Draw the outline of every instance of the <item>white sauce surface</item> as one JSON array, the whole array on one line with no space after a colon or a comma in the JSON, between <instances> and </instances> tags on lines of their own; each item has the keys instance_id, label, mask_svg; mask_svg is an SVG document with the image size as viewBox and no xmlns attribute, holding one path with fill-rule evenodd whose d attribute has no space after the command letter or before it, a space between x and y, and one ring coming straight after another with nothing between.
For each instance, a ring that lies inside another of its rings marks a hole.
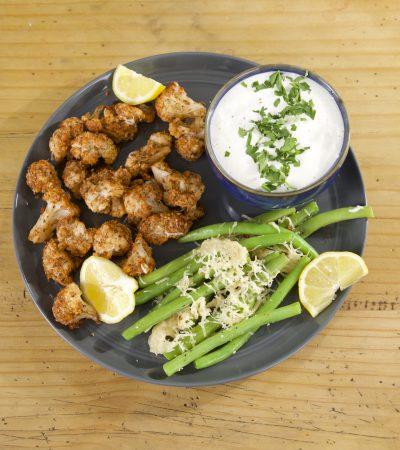
<instances>
[{"instance_id":1,"label":"white sauce surface","mask_svg":"<svg viewBox=\"0 0 400 450\"><path fill-rule=\"evenodd\" d=\"M245 79L247 88L239 83L231 88L221 99L214 112L210 125L210 137L213 150L218 160L228 174L237 181L250 188L263 191L261 186L265 180L261 178L256 164L246 152L246 137L242 138L238 133L239 126L247 130L252 127L251 120L258 120L260 115L252 111L265 107L267 112L278 113L286 104L282 98L278 106L272 105L276 98L273 89L265 89L255 92L251 86L254 81L263 82L274 72L265 72ZM304 100L313 99L316 114L314 120L305 115L307 121L300 121L298 116L288 118L288 124L296 123L297 130L291 132L293 136L297 138L300 146L311 147L299 156L300 167L292 167L286 182L295 189L300 189L309 185L321 178L335 163L339 155L344 137L344 123L339 109L334 99L327 90L309 78L304 80L309 84L311 91L301 93ZM297 77L295 73L283 72L281 74ZM282 186L275 191L283 191L288 190L286 186ZM285 80L283 84L287 88L289 81ZM257 138L257 134L253 134L253 143ZM226 151L230 152L230 156L225 156Z\"/></svg>"}]
</instances>

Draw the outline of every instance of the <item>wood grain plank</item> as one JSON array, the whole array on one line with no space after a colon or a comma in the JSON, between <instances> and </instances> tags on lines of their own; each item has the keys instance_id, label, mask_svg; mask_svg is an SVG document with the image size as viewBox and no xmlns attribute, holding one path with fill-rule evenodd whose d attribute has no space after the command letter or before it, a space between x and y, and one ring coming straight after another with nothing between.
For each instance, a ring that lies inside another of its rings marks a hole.
<instances>
[{"instance_id":1,"label":"wood grain plank","mask_svg":"<svg viewBox=\"0 0 400 450\"><path fill-rule=\"evenodd\" d=\"M400 67L400 5L398 1L326 0L282 2L255 0L250 4L239 0L154 1L46 0L36 1L0 0L0 313L0 448L133 449L209 448L230 449L241 448L324 449L357 450L361 448L393 450L400 449L400 300L400 206L399 155ZM11 233L11 210L14 186L24 157L35 135L52 111L81 85L119 63L153 54L181 50L213 51L232 54L265 63L283 61L316 70L339 90L349 110L352 128L352 144L361 166L369 198L377 216L369 225L365 256L371 274L353 289L340 312L320 335L287 361L265 373L223 386L195 389L164 388L128 380L97 366L64 343L43 320L25 290L13 256Z\"/></svg>"}]
</instances>

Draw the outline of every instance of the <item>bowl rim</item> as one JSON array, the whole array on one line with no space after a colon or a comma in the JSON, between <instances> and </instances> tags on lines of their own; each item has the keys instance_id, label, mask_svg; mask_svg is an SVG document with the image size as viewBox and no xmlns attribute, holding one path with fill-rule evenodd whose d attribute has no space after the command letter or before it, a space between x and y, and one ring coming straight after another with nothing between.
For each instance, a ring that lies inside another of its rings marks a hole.
<instances>
[{"instance_id":1,"label":"bowl rim","mask_svg":"<svg viewBox=\"0 0 400 450\"><path fill-rule=\"evenodd\" d=\"M205 136L206 152L214 167L219 173L223 177L239 189L258 196L268 198L277 198L297 196L301 194L313 191L331 178L340 168L344 162L348 154L350 146L350 128L348 115L343 100L332 86L320 76L314 72L299 66L278 63L280 64L275 64L259 65L256 67L248 69L238 74L222 86L216 94L210 104L206 115L205 128ZM328 91L335 101L343 118L344 132L342 146L338 157L330 169L317 180L311 184L297 190L273 192L260 191L249 187L236 180L226 172L218 160L212 147L210 135L210 126L213 115L220 101L229 90L244 79L252 75L265 72L275 71L279 70L285 72L293 72L311 79L319 84Z\"/></svg>"}]
</instances>

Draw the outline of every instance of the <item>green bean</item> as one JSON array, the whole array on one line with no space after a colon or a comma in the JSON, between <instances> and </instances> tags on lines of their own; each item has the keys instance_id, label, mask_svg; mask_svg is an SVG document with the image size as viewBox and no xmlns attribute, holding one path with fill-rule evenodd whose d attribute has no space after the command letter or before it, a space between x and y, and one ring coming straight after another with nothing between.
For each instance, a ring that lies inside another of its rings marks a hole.
<instances>
[{"instance_id":1,"label":"green bean","mask_svg":"<svg viewBox=\"0 0 400 450\"><path fill-rule=\"evenodd\" d=\"M193 250L185 254L184 254L152 272L138 278L139 287L144 288L142 287L148 286L168 276L172 273L185 266L192 259L193 255Z\"/></svg>"},{"instance_id":2,"label":"green bean","mask_svg":"<svg viewBox=\"0 0 400 450\"><path fill-rule=\"evenodd\" d=\"M276 221L278 219L282 217L291 215L296 212L296 208L287 208L285 209L279 209L268 211L253 218L248 221L250 222L267 223Z\"/></svg>"},{"instance_id":3,"label":"green bean","mask_svg":"<svg viewBox=\"0 0 400 450\"><path fill-rule=\"evenodd\" d=\"M283 280L270 298L266 300L256 313L267 313L273 310L279 306L296 283L300 275L304 268L311 260L307 257L302 257L293 269ZM238 337L213 352L207 354L196 360L194 364L197 369L205 368L223 361L227 359L244 345L259 328L255 328L244 335Z\"/></svg>"},{"instance_id":4,"label":"green bean","mask_svg":"<svg viewBox=\"0 0 400 450\"><path fill-rule=\"evenodd\" d=\"M319 209L318 204L314 201L308 204L304 207L298 211L284 219L281 223L282 226L289 229L295 228L309 218L313 216L318 213Z\"/></svg>"},{"instance_id":5,"label":"green bean","mask_svg":"<svg viewBox=\"0 0 400 450\"><path fill-rule=\"evenodd\" d=\"M217 291L223 289L224 286L220 283L214 280L207 284L203 284L189 294L179 297L167 304L157 309L151 311L128 328L123 331L122 335L127 341L142 333L150 329L158 323L170 317L183 309L194 301L201 297L209 297Z\"/></svg>"},{"instance_id":6,"label":"green bean","mask_svg":"<svg viewBox=\"0 0 400 450\"><path fill-rule=\"evenodd\" d=\"M227 329L221 331L209 337L195 346L190 350L165 363L163 367L165 373L170 376L177 372L195 360L208 353L215 348L220 346L227 342L252 330L266 324L272 323L292 317L301 313L301 307L299 302L294 303L277 309L271 312L257 314L238 323Z\"/></svg>"},{"instance_id":7,"label":"green bean","mask_svg":"<svg viewBox=\"0 0 400 450\"><path fill-rule=\"evenodd\" d=\"M155 305L153 309L157 309L182 295L182 291L178 288L174 288L158 303ZM199 285L199 283L205 279L205 277L202 273L198 272L189 278L189 284L191 287L195 287Z\"/></svg>"},{"instance_id":8,"label":"green bean","mask_svg":"<svg viewBox=\"0 0 400 450\"><path fill-rule=\"evenodd\" d=\"M372 208L369 206L364 206L360 207L349 207L336 209L321 213L307 220L298 227L298 231L303 237L307 237L321 228L337 222L360 218L373 218L374 214Z\"/></svg>"},{"instance_id":9,"label":"green bean","mask_svg":"<svg viewBox=\"0 0 400 450\"><path fill-rule=\"evenodd\" d=\"M227 222L223 223L215 224L192 230L177 241L184 243L203 240L214 237L229 235L259 235L272 234L285 230L269 224L248 222Z\"/></svg>"},{"instance_id":10,"label":"green bean","mask_svg":"<svg viewBox=\"0 0 400 450\"><path fill-rule=\"evenodd\" d=\"M219 348L199 358L194 361L194 367L197 369L203 369L211 366L221 362L227 359L231 356L235 354L242 346L246 344L256 331L252 330L242 335L237 337Z\"/></svg>"},{"instance_id":11,"label":"green bean","mask_svg":"<svg viewBox=\"0 0 400 450\"><path fill-rule=\"evenodd\" d=\"M162 279L142 289L135 294L135 299L136 305L143 304L156 297L164 293L182 279L182 277L186 274L190 275L196 272L202 265L194 260L191 260L186 266L179 269L164 279Z\"/></svg>"},{"instance_id":12,"label":"green bean","mask_svg":"<svg viewBox=\"0 0 400 450\"><path fill-rule=\"evenodd\" d=\"M281 233L258 236L248 238L240 240L240 244L246 247L250 251L255 250L259 248L268 247L273 245L282 244L289 242L292 243L293 247L300 250L303 254L314 258L318 256L318 254L315 249L302 238L294 232L285 231Z\"/></svg>"},{"instance_id":13,"label":"green bean","mask_svg":"<svg viewBox=\"0 0 400 450\"><path fill-rule=\"evenodd\" d=\"M216 322L213 318L208 318L203 325L196 325L188 331L189 336L182 339L181 343L172 350L163 354L169 361L183 352L181 351L191 348L198 343L203 340L221 327L221 323ZM265 266L265 270L272 274L279 273L283 267L287 264L288 258L282 254L270 254L264 260Z\"/></svg>"}]
</instances>

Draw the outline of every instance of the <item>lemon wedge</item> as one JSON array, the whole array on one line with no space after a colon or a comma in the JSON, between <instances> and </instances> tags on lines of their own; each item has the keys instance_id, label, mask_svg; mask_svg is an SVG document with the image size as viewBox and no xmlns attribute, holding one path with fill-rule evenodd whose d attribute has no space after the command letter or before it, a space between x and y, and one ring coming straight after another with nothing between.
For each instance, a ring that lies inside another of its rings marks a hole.
<instances>
[{"instance_id":1,"label":"lemon wedge","mask_svg":"<svg viewBox=\"0 0 400 450\"><path fill-rule=\"evenodd\" d=\"M117 98L126 103L132 105L136 105L148 102L155 99L165 88L165 86L158 82L150 78L144 76L122 65L118 65L114 72L112 86L113 91Z\"/></svg>"},{"instance_id":2,"label":"lemon wedge","mask_svg":"<svg viewBox=\"0 0 400 450\"><path fill-rule=\"evenodd\" d=\"M85 300L93 306L97 312L101 321L111 324L119 322L134 311L135 305L135 299L134 292L138 289L138 285L135 279L125 274L121 268L108 259L96 256L91 256L85 260L81 268L80 275L80 286Z\"/></svg>"},{"instance_id":3,"label":"lemon wedge","mask_svg":"<svg viewBox=\"0 0 400 450\"><path fill-rule=\"evenodd\" d=\"M363 277L368 274L368 269L364 261L359 255L349 252L325 252L320 255L305 267L299 279L299 296L301 303L314 318L332 302L338 289L343 290L358 281Z\"/></svg>"}]
</instances>

